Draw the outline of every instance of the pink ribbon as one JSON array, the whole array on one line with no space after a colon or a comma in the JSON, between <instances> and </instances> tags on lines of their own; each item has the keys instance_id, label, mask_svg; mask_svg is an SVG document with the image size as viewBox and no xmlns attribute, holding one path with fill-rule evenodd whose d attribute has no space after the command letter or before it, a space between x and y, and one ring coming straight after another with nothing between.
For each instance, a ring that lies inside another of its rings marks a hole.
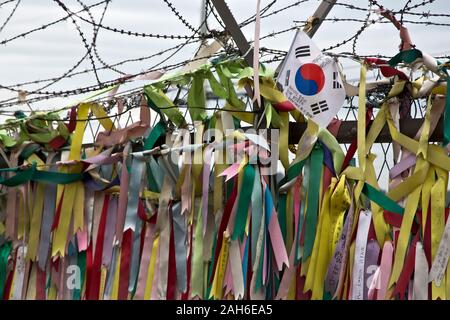
<instances>
[{"instance_id":1,"label":"pink ribbon","mask_svg":"<svg viewBox=\"0 0 450 320\"><path fill-rule=\"evenodd\" d=\"M415 155L413 154L409 154L408 156L392 167L389 173L390 179L393 179L400 175L401 173L415 165L416 161L417 160Z\"/></svg>"},{"instance_id":2,"label":"pink ribbon","mask_svg":"<svg viewBox=\"0 0 450 320\"><path fill-rule=\"evenodd\" d=\"M129 175L126 162L127 155L132 145L126 144L124 151L124 155L122 165L122 170L120 180L120 190L118 208L117 214L116 235L116 239L120 244L122 240L124 223L125 223L126 210L127 210L128 195Z\"/></svg>"},{"instance_id":3,"label":"pink ribbon","mask_svg":"<svg viewBox=\"0 0 450 320\"><path fill-rule=\"evenodd\" d=\"M259 51L260 45L259 41L260 37L260 0L257 0L257 5L255 19L254 47L253 56L254 83L254 93L253 102L257 101L259 107L261 107L260 87L259 82Z\"/></svg>"},{"instance_id":4,"label":"pink ribbon","mask_svg":"<svg viewBox=\"0 0 450 320\"><path fill-rule=\"evenodd\" d=\"M377 293L377 300L386 300L386 294L388 287L388 283L391 272L392 265L393 253L394 249L391 241L386 241L383 247L382 255L381 259L380 268L380 273L379 278L380 276L379 285L380 283Z\"/></svg>"},{"instance_id":5,"label":"pink ribbon","mask_svg":"<svg viewBox=\"0 0 450 320\"><path fill-rule=\"evenodd\" d=\"M144 136L148 129L150 125L150 110L147 105L144 96L141 100L140 115L140 121L136 122L125 128L112 131L103 131L97 134L96 144L106 146L113 146L118 144L122 144L130 139Z\"/></svg>"}]
</instances>

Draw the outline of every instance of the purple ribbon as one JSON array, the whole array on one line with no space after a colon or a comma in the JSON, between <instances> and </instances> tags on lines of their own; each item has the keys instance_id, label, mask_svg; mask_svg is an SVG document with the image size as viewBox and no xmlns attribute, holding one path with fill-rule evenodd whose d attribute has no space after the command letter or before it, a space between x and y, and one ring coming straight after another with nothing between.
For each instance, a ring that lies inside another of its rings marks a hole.
<instances>
[{"instance_id":1,"label":"purple ribbon","mask_svg":"<svg viewBox=\"0 0 450 320\"><path fill-rule=\"evenodd\" d=\"M323 161L324 163L332 173L334 177L335 175L336 177L336 172L335 172L333 160L331 151L328 148L324 143L322 143L323 151L323 156L324 154Z\"/></svg>"},{"instance_id":2,"label":"purple ribbon","mask_svg":"<svg viewBox=\"0 0 450 320\"><path fill-rule=\"evenodd\" d=\"M118 185L120 184L120 180L118 175L108 184L103 183L93 179L89 174L86 179L82 180L87 188L93 191L99 191L107 189L113 186Z\"/></svg>"},{"instance_id":3,"label":"purple ribbon","mask_svg":"<svg viewBox=\"0 0 450 320\"><path fill-rule=\"evenodd\" d=\"M102 265L109 268L111 262L113 249L113 244L116 227L118 201L118 199L116 196L112 196L109 203L106 222L105 234L103 247L102 258Z\"/></svg>"},{"instance_id":4,"label":"purple ribbon","mask_svg":"<svg viewBox=\"0 0 450 320\"><path fill-rule=\"evenodd\" d=\"M390 179L393 179L399 175L404 171L415 165L416 161L416 157L414 154L410 154L405 158L403 159L397 164L392 167L389 173Z\"/></svg>"},{"instance_id":5,"label":"purple ribbon","mask_svg":"<svg viewBox=\"0 0 450 320\"><path fill-rule=\"evenodd\" d=\"M368 292L370 288L370 283L368 283L368 279L374 274L378 266L378 261L380 250L377 240L372 239L368 242L366 250L364 270L365 270L364 276L363 297L364 300L368 300Z\"/></svg>"},{"instance_id":6,"label":"purple ribbon","mask_svg":"<svg viewBox=\"0 0 450 320\"><path fill-rule=\"evenodd\" d=\"M332 260L328 268L325 283L325 290L332 295L334 295L338 284L340 271L341 270L344 256L343 254L345 249L346 240L349 229L350 222L350 215L347 215L340 237L336 246Z\"/></svg>"}]
</instances>

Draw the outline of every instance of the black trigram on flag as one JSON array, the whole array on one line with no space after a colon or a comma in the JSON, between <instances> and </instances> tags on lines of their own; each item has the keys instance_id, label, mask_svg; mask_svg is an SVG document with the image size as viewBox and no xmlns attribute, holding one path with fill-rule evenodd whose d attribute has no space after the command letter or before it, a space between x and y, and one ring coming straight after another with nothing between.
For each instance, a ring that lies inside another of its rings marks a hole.
<instances>
[{"instance_id":1,"label":"black trigram on flag","mask_svg":"<svg viewBox=\"0 0 450 320\"><path fill-rule=\"evenodd\" d=\"M342 87L343 86L339 83L338 78L338 72L333 72L333 89L341 89Z\"/></svg>"},{"instance_id":2,"label":"black trigram on flag","mask_svg":"<svg viewBox=\"0 0 450 320\"><path fill-rule=\"evenodd\" d=\"M300 46L296 48L295 49L295 54L296 58L310 56L310 46L308 45L304 45L306 46Z\"/></svg>"},{"instance_id":3,"label":"black trigram on flag","mask_svg":"<svg viewBox=\"0 0 450 320\"><path fill-rule=\"evenodd\" d=\"M320 101L320 102L312 104L311 107L311 109L314 115L316 115L318 114L326 111L329 110L328 106L326 102L327 101Z\"/></svg>"},{"instance_id":4,"label":"black trigram on flag","mask_svg":"<svg viewBox=\"0 0 450 320\"><path fill-rule=\"evenodd\" d=\"M289 85L290 71L292 70L287 70L286 75L285 82L285 86L288 86Z\"/></svg>"}]
</instances>

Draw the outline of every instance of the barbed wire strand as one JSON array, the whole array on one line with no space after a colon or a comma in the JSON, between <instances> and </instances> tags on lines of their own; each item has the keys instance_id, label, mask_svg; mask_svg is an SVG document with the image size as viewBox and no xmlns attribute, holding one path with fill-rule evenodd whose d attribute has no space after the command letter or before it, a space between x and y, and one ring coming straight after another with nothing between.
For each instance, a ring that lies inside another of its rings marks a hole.
<instances>
[{"instance_id":1,"label":"barbed wire strand","mask_svg":"<svg viewBox=\"0 0 450 320\"><path fill-rule=\"evenodd\" d=\"M165 69L172 70L191 60L186 60L161 66L183 49L186 45L209 38L216 38L225 34L226 30L219 31L215 30L210 30L207 21L202 22L207 26L208 33L201 33L199 29L194 28L169 0L162 0L172 12L193 34L189 36L181 35L169 35L145 34L103 25L102 21L111 0L106 0L87 6L84 2L76 0L82 6L82 10L72 12L59 0L53 0L64 9L67 15L39 28L32 29L22 34L21 38L60 22L69 19L74 23L86 49L86 53L75 65L65 72L62 76L19 83L11 85L0 85L0 88L18 92L23 90L23 86L41 83L47 83L44 87L34 90L26 90L28 95L42 95L28 99L26 101L34 102L57 97L65 97L99 90L110 86L128 82L122 78L101 82L97 75L98 70L111 70L122 75L126 73L114 67L128 63L142 61L153 58L166 53L171 53L168 57L136 75L144 74L151 71ZM180 44L166 49L152 55L124 60L111 64L105 62L97 50L96 43L99 28L130 36L141 36L146 37L150 35L166 39L181 40L188 40ZM367 13L365 19L349 18L329 18L324 21L340 22L349 21L362 23L361 27L350 37L324 49L323 51L332 54L331 50L338 48L352 41L352 52L341 56L346 57L361 58L357 55L356 48L357 42L362 32L372 24L381 23L390 23L387 21L383 21L383 17L369 20L370 14L375 11L368 7L360 7L350 4L339 2L335 5ZM450 15L426 12L420 13L411 11L427 5L436 0L426 0L414 5L408 0L403 9L392 13L401 15L402 23L413 23L431 26L450 26L445 22L405 20L403 16L408 14L429 20L433 16L445 17ZM42 91L60 80L91 72L96 76L97 84L69 90ZM261 10L261 18L271 17L300 4L307 2L309 0L297 1L278 9L273 8L277 0L268 3L266 7ZM78 18L82 21L92 25L93 31L92 41L89 43L74 17ZM267 50L263 52L268 58L265 63L281 60L286 54L279 50ZM295 30L299 25L275 31L261 37L262 40ZM100 4L105 4L98 23L94 18L90 10ZM90 58L92 68L74 72L86 57ZM17 97L0 101L0 108L12 106L18 103ZM212 14L221 25L221 19L216 15L214 6L209 1L205 1L205 7L209 6L208 15ZM254 21L254 15L239 24L242 28ZM5 44L19 38L18 36L0 42L0 44ZM375 4L381 9L375 0L369 0L369 4ZM236 48L228 48L228 52L237 52ZM94 56L102 66L97 66L94 60ZM80 16L84 12L88 15L89 19ZM13 1L4 1L1 5Z\"/></svg>"}]
</instances>

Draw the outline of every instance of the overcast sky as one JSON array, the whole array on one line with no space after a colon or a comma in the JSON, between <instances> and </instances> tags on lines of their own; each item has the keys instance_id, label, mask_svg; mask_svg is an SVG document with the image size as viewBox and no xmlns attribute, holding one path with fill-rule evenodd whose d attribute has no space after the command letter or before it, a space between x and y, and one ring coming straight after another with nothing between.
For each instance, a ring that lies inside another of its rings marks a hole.
<instances>
[{"instance_id":1,"label":"overcast sky","mask_svg":"<svg viewBox=\"0 0 450 320\"><path fill-rule=\"evenodd\" d=\"M80 37L72 22L68 20L14 41L0 47L0 84L5 85L61 76L84 55L85 50ZM147 33L191 35L191 33L171 12L163 0L112 0L104 19L103 24L111 27ZM101 29L98 35L97 44L98 53L106 63L111 64L122 60L147 56L180 43L182 40L170 40L124 36L110 31ZM15 14L0 34L0 41L50 22L67 14L53 0L22 0ZM373 25L362 34L356 48L358 54L377 54L394 55L398 50L399 38L396 30L391 24ZM417 47L435 55L449 54L448 27L440 27L420 25L407 25ZM321 1L312 0L261 21L261 35L288 28L295 25L294 20L306 20L314 11ZM319 47L325 48L351 36L360 27L360 23L348 22L335 23L325 22L314 38ZM186 60L192 57L198 47L197 43L186 47L169 60L165 54L156 58L120 66L120 70L130 74L143 71L162 61L164 65ZM191 25L199 26L202 0L171 0L174 6ZM228 0L229 7L238 21L242 21L254 14L257 0ZM96 84L93 72L61 81L49 88L49 90L66 90ZM287 50L294 35L294 30L262 41L261 46L282 50ZM330 13L329 17L364 19L365 12L350 10L336 5ZM435 3L415 10L417 12L448 13L448 0L437 0ZM358 66L347 60L342 60L348 79L356 80L358 73ZM60 107L72 99L54 100L33 105L33 107L51 109ZM17 2L13 1L0 7L0 27ZM401 0L378 2L394 10L401 9L407 1ZM99 71L100 81L116 79L120 74L107 70ZM92 26L78 19L81 27L89 42L92 37ZM77 11L82 9L81 5L74 0L63 0L70 10ZM278 0L271 10L277 9L296 2L295 0ZM249 40L253 39L254 25L251 24L244 28L244 33ZM100 17L104 5L99 5L92 10L95 20ZM91 67L89 59L85 59L75 71L81 71ZM368 1L364 0L351 1L347 0L342 2L367 7ZM17 95L0 89L0 100ZM333 52L351 51L351 44L338 48ZM219 28L213 16L208 21L211 28ZM433 21L449 23L450 18L433 18ZM86 5L93 4L99 0L85 0ZM263 7L271 0L262 0ZM405 16L409 21L418 17ZM27 86L29 91L37 86ZM379 17L373 13L373 19ZM416 0L412 4L421 2Z\"/></svg>"}]
</instances>

